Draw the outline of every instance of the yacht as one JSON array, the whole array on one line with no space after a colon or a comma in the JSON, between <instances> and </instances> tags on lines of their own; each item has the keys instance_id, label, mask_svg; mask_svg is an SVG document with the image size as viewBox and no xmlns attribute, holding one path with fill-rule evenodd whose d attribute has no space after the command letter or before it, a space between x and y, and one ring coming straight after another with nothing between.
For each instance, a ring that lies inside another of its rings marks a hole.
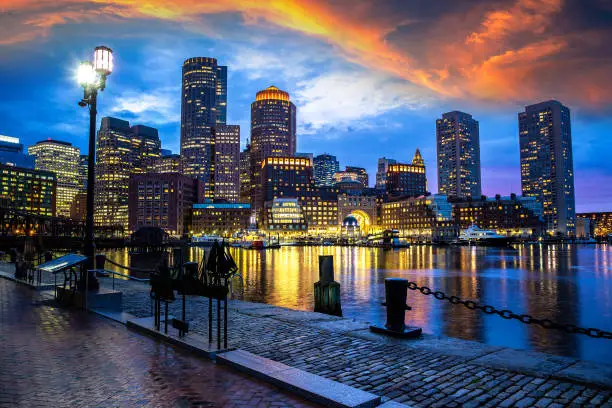
<instances>
[{"instance_id":1,"label":"yacht","mask_svg":"<svg viewBox=\"0 0 612 408\"><path fill-rule=\"evenodd\" d=\"M458 244L463 245L487 246L504 247L508 246L512 240L510 237L504 236L490 230L484 230L473 224L467 229L461 232L458 238Z\"/></svg>"},{"instance_id":2,"label":"yacht","mask_svg":"<svg viewBox=\"0 0 612 408\"><path fill-rule=\"evenodd\" d=\"M208 247L213 246L214 242L218 242L220 245L223 241L223 238L219 236L215 235L204 235L200 236L193 236L191 240L192 245L195 246Z\"/></svg>"}]
</instances>

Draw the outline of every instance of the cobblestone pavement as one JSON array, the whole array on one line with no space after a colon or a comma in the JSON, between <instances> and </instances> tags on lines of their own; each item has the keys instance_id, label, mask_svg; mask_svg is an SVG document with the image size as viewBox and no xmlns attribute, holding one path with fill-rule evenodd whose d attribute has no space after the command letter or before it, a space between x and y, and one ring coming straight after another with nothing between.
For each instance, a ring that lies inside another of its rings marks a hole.
<instances>
[{"instance_id":1,"label":"cobblestone pavement","mask_svg":"<svg viewBox=\"0 0 612 408\"><path fill-rule=\"evenodd\" d=\"M120 325L99 317L79 311L54 308L52 302L43 300L32 290L0 278L0 407L196 407L308 407L314 405L227 367L217 365L133 332Z\"/></svg>"},{"instance_id":2,"label":"cobblestone pavement","mask_svg":"<svg viewBox=\"0 0 612 408\"><path fill-rule=\"evenodd\" d=\"M242 312L230 309L229 338L232 345L267 358L401 402L418 407L542 407L557 408L566 406L577 407L612 407L611 390L552 379L546 376L537 377L506 370L489 368L470 363L469 359L411 348L397 342L384 343L320 329L265 316L258 317L255 309L248 315L248 308ZM116 287L124 292L124 310L141 317L150 315L150 304L147 286L133 282L120 281ZM187 316L196 332L207 334L207 300L202 298L190 298L187 304ZM175 302L170 309L172 314L179 315L180 302Z\"/></svg>"}]
</instances>

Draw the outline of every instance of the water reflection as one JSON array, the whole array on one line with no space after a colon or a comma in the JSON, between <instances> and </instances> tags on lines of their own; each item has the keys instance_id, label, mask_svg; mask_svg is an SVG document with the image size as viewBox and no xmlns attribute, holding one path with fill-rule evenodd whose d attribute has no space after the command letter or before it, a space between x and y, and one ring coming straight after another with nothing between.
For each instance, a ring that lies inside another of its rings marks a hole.
<instances>
[{"instance_id":1,"label":"water reflection","mask_svg":"<svg viewBox=\"0 0 612 408\"><path fill-rule=\"evenodd\" d=\"M333 255L336 279L341 283L342 305L345 316L371 322L384 322L384 308L380 305L384 297L384 279L388 277L402 277L448 294L511 310L516 313L577 325L612 330L611 308L612 300L611 246L520 246L517 250L485 248L450 248L418 246L392 251L373 248L338 247L284 247L278 250L256 251L231 248L232 253L245 279L244 299L304 310L313 310L313 285L318 279L318 255ZM493 345L530 349L591 360L612 362L612 341L567 334L488 315L411 291L407 301L414 309L407 313L407 321L429 333L480 341ZM129 257L126 250L108 254L116 262L127 264ZM203 253L202 249L190 248L190 259L199 261Z\"/></svg>"}]
</instances>

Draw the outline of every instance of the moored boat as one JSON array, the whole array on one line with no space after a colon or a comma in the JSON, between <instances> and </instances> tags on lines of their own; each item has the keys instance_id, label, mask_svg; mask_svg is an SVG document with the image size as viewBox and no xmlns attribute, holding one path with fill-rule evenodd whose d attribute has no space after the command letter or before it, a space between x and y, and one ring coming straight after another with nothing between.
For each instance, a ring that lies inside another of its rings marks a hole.
<instances>
[{"instance_id":1,"label":"moored boat","mask_svg":"<svg viewBox=\"0 0 612 408\"><path fill-rule=\"evenodd\" d=\"M457 244L462 245L486 246L501 247L508 247L512 241L512 238L498 234L494 231L482 229L473 224L467 229L461 232L458 238Z\"/></svg>"}]
</instances>

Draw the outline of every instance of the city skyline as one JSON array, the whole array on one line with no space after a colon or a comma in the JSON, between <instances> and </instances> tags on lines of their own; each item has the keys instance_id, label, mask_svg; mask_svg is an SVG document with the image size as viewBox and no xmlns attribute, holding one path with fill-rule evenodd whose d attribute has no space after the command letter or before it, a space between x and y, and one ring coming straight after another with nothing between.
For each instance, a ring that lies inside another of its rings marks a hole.
<instances>
[{"instance_id":1,"label":"city skyline","mask_svg":"<svg viewBox=\"0 0 612 408\"><path fill-rule=\"evenodd\" d=\"M82 33L79 13L75 11L70 20L53 20L44 36L34 35L19 43L7 36L1 45L0 86L9 95L0 106L0 133L19 137L25 146L47 137L71 142L84 152L86 141L86 116L73 106L80 90L74 84L71 72L83 51L93 44L106 43L115 50L118 68L101 99L100 117L112 116L158 128L163 146L178 153L180 110L180 70L183 59L199 55L216 58L228 67L228 123L242 125L242 146L249 135L249 105L257 91L275 85L291 94L298 110L297 150L318 154L326 152L336 155L342 166L361 166L367 168L372 186L378 158L387 157L403 162L409 161L415 149L420 148L425 159L431 192L437 191L435 157L435 119L444 112L457 109L473 115L480 123L483 194L521 192L518 125L515 116L528 105L554 98L571 108L577 211L608 211L612 193L598 187L612 182L612 170L606 162L612 148L605 141L611 124L607 84L602 81L599 95L587 84L572 88L579 70L558 72L543 85L533 86L533 75L522 84L513 77L499 83L502 88L511 82L517 89L509 94L491 84L491 96L483 96L482 80L474 85L475 93L454 95L456 84L445 83L451 95L444 95L436 84L428 86L419 80L389 73L388 60L381 58L381 70L371 68L371 52L364 50L364 61L346 58L343 42L304 32L300 23L291 31L275 20L270 26L257 21L245 24L241 17L254 12L228 7L227 21L214 25L215 33L194 33L181 25L169 27L169 23L145 14L132 22L140 27L145 22L151 26L137 36L121 27L131 25L102 20L90 34L64 41L70 33ZM537 10L518 0L504 5L494 2L485 8L469 7L470 27L462 30L470 44L499 41L502 51L515 52L518 68L531 72L519 51L542 52L541 64L547 62L545 55L562 56L564 51L546 55L543 48L529 48L524 44L538 44L541 35L526 18L525 28L512 19L512 26L496 33L485 31L493 11L508 12L541 18L545 34L554 31L551 21L566 21L572 15L581 22L598 9L593 3L576 14L572 2L542 2L547 6ZM31 92L12 92L17 89L34 89L34 78L37 86L48 90L49 102L33 107ZM44 73L36 72L25 62L33 54L50 69ZM424 22L436 15L452 18L454 9L446 13L430 9L431 16L418 16ZM386 6L364 22L378 21L394 7ZM525 47L513 46L509 41L513 34L521 36ZM49 11L35 9L32 15L49 15ZM36 24L25 24L20 30L36 29ZM415 66L424 61L414 51ZM395 38L392 45L407 52ZM588 69L602 68L601 64L589 64ZM352 11L345 18L350 21L358 11ZM145 40L147 30L154 30L155 34ZM317 16L321 10L313 6L312 13ZM393 19L387 27L395 27L398 23ZM278 32L287 34L278 40ZM578 23L573 32L581 31ZM106 31L108 25L117 30ZM598 76L592 74L594 85ZM417 100L408 97L412 92Z\"/></svg>"}]
</instances>

